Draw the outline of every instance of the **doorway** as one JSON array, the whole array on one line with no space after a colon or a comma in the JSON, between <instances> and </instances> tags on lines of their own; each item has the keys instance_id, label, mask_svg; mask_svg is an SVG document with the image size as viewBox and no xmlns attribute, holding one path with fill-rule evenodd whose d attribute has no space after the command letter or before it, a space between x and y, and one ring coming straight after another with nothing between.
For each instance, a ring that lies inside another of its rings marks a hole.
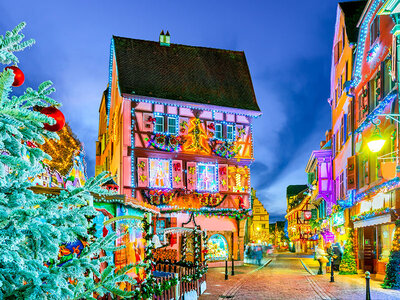
<instances>
[{"instance_id":1,"label":"doorway","mask_svg":"<svg viewBox=\"0 0 400 300\"><path fill-rule=\"evenodd\" d=\"M376 235L375 237L376 232L375 227L371 226L367 227L364 227L364 258L364 272L369 271L370 273L374 273L374 263L375 255Z\"/></svg>"}]
</instances>

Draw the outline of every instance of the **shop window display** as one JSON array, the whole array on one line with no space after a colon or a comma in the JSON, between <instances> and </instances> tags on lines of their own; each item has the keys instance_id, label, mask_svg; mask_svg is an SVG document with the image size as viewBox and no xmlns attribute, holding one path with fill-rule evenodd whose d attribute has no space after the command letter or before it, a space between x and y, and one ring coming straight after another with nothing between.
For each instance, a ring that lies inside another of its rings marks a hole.
<instances>
[{"instance_id":1,"label":"shop window display","mask_svg":"<svg viewBox=\"0 0 400 300\"><path fill-rule=\"evenodd\" d=\"M218 192L218 188L217 173L216 170L217 170L216 165L212 164L197 163L197 187L198 191Z\"/></svg>"},{"instance_id":2,"label":"shop window display","mask_svg":"<svg viewBox=\"0 0 400 300\"><path fill-rule=\"evenodd\" d=\"M171 181L170 176L171 178L170 169L170 162L169 160L161 159L150 159L150 187L153 188L164 188L168 189L171 188Z\"/></svg>"},{"instance_id":3,"label":"shop window display","mask_svg":"<svg viewBox=\"0 0 400 300\"><path fill-rule=\"evenodd\" d=\"M229 255L228 244L224 236L220 234L213 234L209 239L207 243L208 252L207 255L207 259L211 261L225 260L228 259Z\"/></svg>"},{"instance_id":4,"label":"shop window display","mask_svg":"<svg viewBox=\"0 0 400 300\"><path fill-rule=\"evenodd\" d=\"M388 262L392 245L394 234L395 229L395 225L393 224L387 224L383 225L378 226L378 237L379 261L386 262Z\"/></svg>"}]
</instances>

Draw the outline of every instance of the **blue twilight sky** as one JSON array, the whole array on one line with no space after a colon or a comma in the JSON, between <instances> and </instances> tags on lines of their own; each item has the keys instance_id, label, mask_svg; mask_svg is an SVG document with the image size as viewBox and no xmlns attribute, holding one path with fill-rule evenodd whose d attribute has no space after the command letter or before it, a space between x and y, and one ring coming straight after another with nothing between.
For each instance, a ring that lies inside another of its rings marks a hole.
<instances>
[{"instance_id":1,"label":"blue twilight sky","mask_svg":"<svg viewBox=\"0 0 400 300\"><path fill-rule=\"evenodd\" d=\"M259 105L264 115L254 122L255 162L252 167L252 184L257 190L257 194L271 215L271 222L284 217L286 206L286 186L290 184L304 184L306 180L305 167L312 150L318 148L326 130L330 125L330 109L328 104L331 52L337 4L337 0L225 1L139 1L129 0L103 1L99 0L39 1L0 1L0 35L11 29L21 21L28 22L23 34L36 39L36 45L19 54L20 66L27 77L23 88L30 87L37 88L39 83L49 79L53 81L57 90L53 97L63 103L62 110L73 130L84 143L86 149L89 175L94 175L95 151L95 142L97 138L98 112L101 95L107 84L110 38L115 35L156 41L162 28L171 32L171 42L183 44L245 51Z\"/></svg>"}]
</instances>

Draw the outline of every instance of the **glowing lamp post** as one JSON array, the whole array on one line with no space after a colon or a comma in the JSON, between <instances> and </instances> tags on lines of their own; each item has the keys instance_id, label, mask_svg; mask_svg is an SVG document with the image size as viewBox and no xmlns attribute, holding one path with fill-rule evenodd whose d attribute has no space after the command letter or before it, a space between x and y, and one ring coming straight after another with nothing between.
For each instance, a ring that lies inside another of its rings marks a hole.
<instances>
[{"instance_id":1,"label":"glowing lamp post","mask_svg":"<svg viewBox=\"0 0 400 300\"><path fill-rule=\"evenodd\" d=\"M375 153L380 151L384 145L385 144L385 140L381 135L379 129L376 127L374 132L370 140L367 144L370 151Z\"/></svg>"}]
</instances>

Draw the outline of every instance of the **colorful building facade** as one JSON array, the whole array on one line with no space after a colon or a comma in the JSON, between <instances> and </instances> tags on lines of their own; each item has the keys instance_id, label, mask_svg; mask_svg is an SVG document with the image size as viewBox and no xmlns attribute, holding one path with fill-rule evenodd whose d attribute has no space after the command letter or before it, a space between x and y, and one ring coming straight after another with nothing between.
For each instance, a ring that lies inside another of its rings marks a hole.
<instances>
[{"instance_id":1,"label":"colorful building facade","mask_svg":"<svg viewBox=\"0 0 400 300\"><path fill-rule=\"evenodd\" d=\"M286 215L285 217L288 223L288 236L291 242L294 244L295 252L302 253L312 252L316 243L312 240L313 232L310 224L311 216L311 209L315 207L310 203L310 191L307 185L291 185L287 187L287 202L288 206Z\"/></svg>"},{"instance_id":2,"label":"colorful building facade","mask_svg":"<svg viewBox=\"0 0 400 300\"><path fill-rule=\"evenodd\" d=\"M399 214L400 203L399 154L399 117L398 92L399 66L398 49L400 44L399 35L399 1L388 1L370 0L343 2L338 4L332 53L331 88L329 101L332 114L331 138L327 137L320 150L313 152L306 168L309 178L309 186L311 190L311 203L316 207L312 209L311 223L317 230L317 237L324 242L335 242L343 245L347 240L347 233L354 232L353 241L356 260L358 269L372 272L383 278L392 247L395 227L394 222ZM319 194L320 190L318 156L325 155L327 161L331 160L331 178L333 185L331 200L323 202Z\"/></svg>"},{"instance_id":3,"label":"colorful building facade","mask_svg":"<svg viewBox=\"0 0 400 300\"><path fill-rule=\"evenodd\" d=\"M378 13L382 7L382 1L368 1L357 25L359 29L358 44L355 59L352 84L355 101L354 113L355 119L354 141L355 169L357 176L352 208L350 213L356 232L358 257L358 268L383 275L389 258L394 232L394 225L396 210L399 204L398 197L399 178L396 167L398 163L398 123L392 118L386 118L387 114L398 114L398 89L396 85L398 78L395 73L397 66L397 48L394 18L387 14ZM382 149L377 152L372 152L368 144L379 133L386 141Z\"/></svg>"},{"instance_id":4,"label":"colorful building facade","mask_svg":"<svg viewBox=\"0 0 400 300\"><path fill-rule=\"evenodd\" d=\"M171 44L165 35L160 35L160 43L119 37L112 37L110 56L110 72L109 85L103 96L100 107L99 138L96 147L96 173L106 170L115 176L120 193L158 207L162 215L156 221L159 234L166 228L182 226L194 217L197 225L208 232L210 244L214 239L224 254L223 259L233 256L236 260L243 256L245 225L245 219L250 212L250 166L253 161L252 119L258 117L261 113L256 101L247 64L243 52ZM178 241L174 247L178 249L182 241ZM209 258L214 259L210 253Z\"/></svg>"},{"instance_id":5,"label":"colorful building facade","mask_svg":"<svg viewBox=\"0 0 400 300\"><path fill-rule=\"evenodd\" d=\"M256 196L255 190L252 190L253 194L252 195L252 215L248 221L248 227L247 229L249 234L249 238L251 242L256 243L267 243L269 240L269 214L262 203L258 199Z\"/></svg>"}]
</instances>

